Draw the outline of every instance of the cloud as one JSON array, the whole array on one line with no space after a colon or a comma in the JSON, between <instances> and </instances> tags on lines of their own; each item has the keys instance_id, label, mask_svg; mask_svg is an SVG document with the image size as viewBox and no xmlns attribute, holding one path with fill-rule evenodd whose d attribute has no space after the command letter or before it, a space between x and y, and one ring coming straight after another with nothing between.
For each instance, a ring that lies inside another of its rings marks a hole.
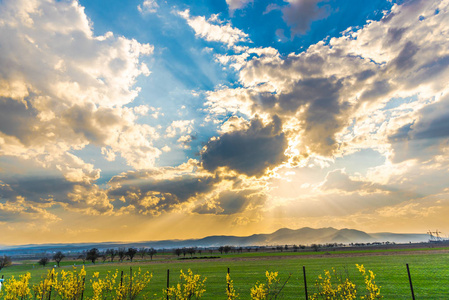
<instances>
[{"instance_id":1,"label":"cloud","mask_svg":"<svg viewBox=\"0 0 449 300\"><path fill-rule=\"evenodd\" d=\"M219 116L232 114L245 116L250 119L257 115L267 118L276 115L281 119L289 146L286 153L294 157L297 162L312 156L333 157L362 148L374 148L386 154L393 140L387 138L400 127L416 123L419 117L418 111L446 94L447 87L445 78L449 78L449 46L447 37L440 34L449 23L446 19L447 9L437 2L416 1L405 5L393 5L391 13L378 22L371 21L361 29L350 28L340 37L317 43L301 53L292 53L282 56L277 53L258 55L248 55L251 48L238 55L221 55L217 60L236 69L240 84L238 88L222 87L207 94L207 105L210 113ZM392 104L399 99L416 99L398 108ZM423 136L431 137L427 131ZM434 13L438 7L439 13Z\"/></svg>"},{"instance_id":2,"label":"cloud","mask_svg":"<svg viewBox=\"0 0 449 300\"><path fill-rule=\"evenodd\" d=\"M394 152L393 161L397 163L412 159L416 159L420 161L427 161L432 158L446 155L449 144L449 96L446 94L438 101L423 107L415 113L415 115L411 122L405 124L394 131L388 137Z\"/></svg>"},{"instance_id":3,"label":"cloud","mask_svg":"<svg viewBox=\"0 0 449 300\"><path fill-rule=\"evenodd\" d=\"M229 9L231 12L235 10L240 9L246 6L249 3L254 1L252 0L226 0L227 6L228 4Z\"/></svg>"},{"instance_id":4,"label":"cloud","mask_svg":"<svg viewBox=\"0 0 449 300\"><path fill-rule=\"evenodd\" d=\"M39 223L44 226L50 223L56 222L60 220L57 216L49 212L45 209L36 205L28 203L23 197L17 197L0 204L0 219L2 222L6 222L10 224L25 223L32 224Z\"/></svg>"},{"instance_id":5,"label":"cloud","mask_svg":"<svg viewBox=\"0 0 449 300\"><path fill-rule=\"evenodd\" d=\"M138 5L137 7L139 12L143 14L155 13L159 7L159 6L155 0L144 0L143 3Z\"/></svg>"},{"instance_id":6,"label":"cloud","mask_svg":"<svg viewBox=\"0 0 449 300\"><path fill-rule=\"evenodd\" d=\"M59 166L63 172L77 168L91 172L89 165L78 159L64 160L70 150L79 150L90 144L108 149L108 158L112 160L112 153L119 153L133 168L144 168L152 166L161 152L152 145L152 140L157 139L157 135L152 127L136 123L141 111L123 107L133 101L140 89L134 86L137 76L150 74L146 65L140 61L140 57L152 53L154 47L109 32L101 36L94 35L92 26L84 12L84 8L76 2L42 1L8 1L1 3L1 12L0 35L7 37L0 41L0 46L3 50L0 59L0 64L5 67L0 70L0 104L1 108L0 135L0 146L3 154L38 160L44 165ZM92 177L87 172L84 177Z\"/></svg>"},{"instance_id":7,"label":"cloud","mask_svg":"<svg viewBox=\"0 0 449 300\"><path fill-rule=\"evenodd\" d=\"M287 139L284 133L282 133L282 125L281 121L278 117L274 116L272 121L268 124L264 125L261 119L257 118L252 119L247 128L225 133L218 138L209 141L205 147L201 154L202 164L206 170L213 171L220 167L224 167L249 176L261 176L268 170L280 164L286 160L284 153L287 147Z\"/></svg>"},{"instance_id":8,"label":"cloud","mask_svg":"<svg viewBox=\"0 0 449 300\"><path fill-rule=\"evenodd\" d=\"M106 193L96 185L90 183L74 182L61 177L38 177L34 176L30 177L7 176L3 176L2 180L3 184L0 188L0 199L6 199L6 203L14 203L19 200L18 207L31 207L39 212L39 214L46 214L54 216L50 219L57 219L59 218L48 211L53 207L61 206L70 211L77 211L88 214L95 215L111 213L113 208Z\"/></svg>"},{"instance_id":9,"label":"cloud","mask_svg":"<svg viewBox=\"0 0 449 300\"><path fill-rule=\"evenodd\" d=\"M239 29L232 27L229 23L222 25L218 19L216 15L213 16L207 20L204 16L191 17L189 9L178 13L182 18L186 19L189 26L195 31L195 35L200 37L208 41L220 42L224 44L229 48L239 49L235 44L242 42L249 42L248 35ZM217 22L220 24L212 24Z\"/></svg>"},{"instance_id":10,"label":"cloud","mask_svg":"<svg viewBox=\"0 0 449 300\"><path fill-rule=\"evenodd\" d=\"M283 19L290 28L291 26L291 38L297 35L302 35L306 33L310 28L311 22L317 20L325 18L329 15L328 7L324 6L318 6L319 3L323 2L323 0L286 0L289 4L281 8L283 15Z\"/></svg>"},{"instance_id":11,"label":"cloud","mask_svg":"<svg viewBox=\"0 0 449 300\"><path fill-rule=\"evenodd\" d=\"M230 190L221 192L218 196L212 199L208 202L204 204L199 206L192 211L195 213L204 214L208 214L231 215L241 213L248 213L248 210L254 210L261 209L265 203L266 199L266 195L259 190L244 189L246 190Z\"/></svg>"},{"instance_id":12,"label":"cloud","mask_svg":"<svg viewBox=\"0 0 449 300\"><path fill-rule=\"evenodd\" d=\"M151 171L129 172L113 177L109 183L112 187L108 192L109 196L123 202L122 204L116 201L117 207L123 207L121 211L128 211L140 214L149 214L157 216L165 212L181 210L185 205L198 200L197 198L208 193L213 190L214 185L218 182L217 178L206 174L184 173L178 168L167 168Z\"/></svg>"}]
</instances>

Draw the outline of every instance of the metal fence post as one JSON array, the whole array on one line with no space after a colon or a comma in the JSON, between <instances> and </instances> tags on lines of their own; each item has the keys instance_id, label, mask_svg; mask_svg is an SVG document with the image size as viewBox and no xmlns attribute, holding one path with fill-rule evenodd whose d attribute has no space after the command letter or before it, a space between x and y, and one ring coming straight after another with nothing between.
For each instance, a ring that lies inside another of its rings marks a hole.
<instances>
[{"instance_id":1,"label":"metal fence post","mask_svg":"<svg viewBox=\"0 0 449 300\"><path fill-rule=\"evenodd\" d=\"M309 299L308 296L307 284L306 275L306 270L304 265L303 267L303 273L304 279L305 295L305 299L307 300Z\"/></svg>"},{"instance_id":2,"label":"metal fence post","mask_svg":"<svg viewBox=\"0 0 449 300\"><path fill-rule=\"evenodd\" d=\"M412 281L409 268L409 264L407 262L406 266L408 274L409 281L412 297L413 300L415 300L415 297L413 288Z\"/></svg>"},{"instance_id":3,"label":"metal fence post","mask_svg":"<svg viewBox=\"0 0 449 300\"><path fill-rule=\"evenodd\" d=\"M169 300L169 269L167 269L167 294L166 299Z\"/></svg>"}]
</instances>

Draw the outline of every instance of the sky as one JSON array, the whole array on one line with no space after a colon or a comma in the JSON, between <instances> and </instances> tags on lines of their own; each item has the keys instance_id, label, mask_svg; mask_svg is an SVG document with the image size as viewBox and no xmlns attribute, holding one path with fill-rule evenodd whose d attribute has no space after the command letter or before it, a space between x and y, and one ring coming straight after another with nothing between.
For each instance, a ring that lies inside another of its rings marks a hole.
<instances>
[{"instance_id":1,"label":"sky","mask_svg":"<svg viewBox=\"0 0 449 300\"><path fill-rule=\"evenodd\" d=\"M129 241L199 238L210 235L246 235L271 232L281 228L323 227L350 228L371 232L425 233L429 230L449 233L449 0L377 0L367 1L345 0L187 0L78 0L0 0L0 245L12 244Z\"/></svg>"}]
</instances>

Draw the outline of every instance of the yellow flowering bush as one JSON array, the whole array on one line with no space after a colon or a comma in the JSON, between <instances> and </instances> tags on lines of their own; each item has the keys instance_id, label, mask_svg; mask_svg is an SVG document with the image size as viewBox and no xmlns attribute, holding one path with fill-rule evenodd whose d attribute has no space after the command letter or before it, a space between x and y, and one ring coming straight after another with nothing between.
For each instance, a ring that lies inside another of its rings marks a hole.
<instances>
[{"instance_id":1,"label":"yellow flowering bush","mask_svg":"<svg viewBox=\"0 0 449 300\"><path fill-rule=\"evenodd\" d=\"M381 299L382 297L380 294L380 287L375 283L375 279L376 275L370 270L368 270L368 275L363 265L360 265L356 264L356 266L361 274L364 276L366 293L365 296L362 296L361 299L372 300L377 299Z\"/></svg>"},{"instance_id":2,"label":"yellow flowering bush","mask_svg":"<svg viewBox=\"0 0 449 300\"><path fill-rule=\"evenodd\" d=\"M61 277L55 282L54 287L55 290L58 294L60 298L70 300L75 300L80 299L84 292L86 272L83 265L83 267L78 273L76 267L73 267L73 271L69 271L67 272L63 270L61 272Z\"/></svg>"},{"instance_id":3,"label":"yellow flowering bush","mask_svg":"<svg viewBox=\"0 0 449 300\"><path fill-rule=\"evenodd\" d=\"M41 280L37 285L33 285L33 289L34 299L40 300L47 299L50 295L53 286L56 284L57 280L58 273L53 269L52 269L47 272L47 273L46 277Z\"/></svg>"},{"instance_id":4,"label":"yellow flowering bush","mask_svg":"<svg viewBox=\"0 0 449 300\"><path fill-rule=\"evenodd\" d=\"M250 293L251 299L255 300L276 299L281 292L285 285L291 277L291 274L283 284L284 285L280 286L280 280L278 277L278 272L272 272L266 271L265 276L266 274L266 283L257 282L255 286L251 288Z\"/></svg>"},{"instance_id":5,"label":"yellow flowering bush","mask_svg":"<svg viewBox=\"0 0 449 300\"><path fill-rule=\"evenodd\" d=\"M359 292L356 286L348 277L337 273L336 270L332 268L332 273L326 269L324 272L324 276L320 275L315 285L318 289L318 293L312 294L311 300L322 299L328 300L341 299L349 300L356 299L362 299L366 300L381 299L380 293L380 289L376 284L374 280L375 276L372 271L368 270L369 275L367 274L363 265L360 266L355 264L359 271L364 277L366 294L357 298Z\"/></svg>"},{"instance_id":6,"label":"yellow flowering bush","mask_svg":"<svg viewBox=\"0 0 449 300\"><path fill-rule=\"evenodd\" d=\"M173 286L164 291L164 295L168 295L169 299L179 300L198 299L202 296L205 291L205 283L207 278L201 279L201 275L194 274L189 268L186 275L181 269L180 274L180 282L175 286Z\"/></svg>"},{"instance_id":7,"label":"yellow flowering bush","mask_svg":"<svg viewBox=\"0 0 449 300\"><path fill-rule=\"evenodd\" d=\"M20 275L18 281L13 276L5 281L2 290L0 294L0 298L7 300L25 299L29 299L31 296L31 291L29 287L28 288L29 282L30 277L31 279L31 273L27 273L24 275Z\"/></svg>"},{"instance_id":8,"label":"yellow flowering bush","mask_svg":"<svg viewBox=\"0 0 449 300\"><path fill-rule=\"evenodd\" d=\"M95 272L92 279L90 280L93 292L93 297L88 299L96 300L107 299L114 299L118 300L125 299L136 299L139 294L147 287L153 275L148 272L142 273L140 267L139 270L131 275L126 274L120 279L118 279L118 270L114 273L108 272L104 278L100 278L99 272Z\"/></svg>"},{"instance_id":9,"label":"yellow flowering bush","mask_svg":"<svg viewBox=\"0 0 449 300\"><path fill-rule=\"evenodd\" d=\"M229 273L228 272L226 276L227 286L226 292L227 298L228 300L232 300L237 299L239 295L236 292L233 285L233 281L231 278Z\"/></svg>"}]
</instances>

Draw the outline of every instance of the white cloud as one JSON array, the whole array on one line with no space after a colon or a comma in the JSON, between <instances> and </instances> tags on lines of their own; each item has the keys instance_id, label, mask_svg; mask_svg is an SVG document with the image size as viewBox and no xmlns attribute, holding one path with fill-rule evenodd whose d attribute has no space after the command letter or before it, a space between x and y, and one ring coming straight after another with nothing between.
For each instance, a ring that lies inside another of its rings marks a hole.
<instances>
[{"instance_id":1,"label":"white cloud","mask_svg":"<svg viewBox=\"0 0 449 300\"><path fill-rule=\"evenodd\" d=\"M196 35L208 41L220 42L224 44L229 48L236 48L235 44L239 42L249 42L248 35L239 29L232 27L229 23L224 25L218 20L216 15L213 15L210 19L206 20L206 18L202 16L192 17L189 10L178 12L180 16L187 20L188 25L194 30ZM220 24L213 24L215 22Z\"/></svg>"},{"instance_id":2,"label":"white cloud","mask_svg":"<svg viewBox=\"0 0 449 300\"><path fill-rule=\"evenodd\" d=\"M5 67L0 70L0 101L2 120L0 124L0 150L2 155L10 155L37 160L45 166L58 166L63 173L72 180L84 180L83 176L95 179L97 175L92 176L92 166L79 160L66 160L68 151L82 149L89 144L109 149L108 159L113 159L112 153L121 154L133 168L142 168L151 167L160 151L152 146L152 141L158 137L154 129L146 125L136 124L137 115L143 115L147 109L142 106L133 110L123 106L132 102L141 89L134 86L139 75L150 75L147 66L140 61L141 56L150 55L153 50L153 46L115 35L109 32L101 36L95 36L90 22L78 2L43 1L39 0L27 1L16 1L8 0L1 3L0 16L0 35L4 37L0 42L0 46L3 50L0 59L0 64Z\"/></svg>"},{"instance_id":3,"label":"white cloud","mask_svg":"<svg viewBox=\"0 0 449 300\"><path fill-rule=\"evenodd\" d=\"M309 47L307 51L298 54L292 53L283 58L275 51L253 56L248 55L250 48L240 55L216 57L222 63L237 69L242 87L235 88L223 87L206 94L209 111L215 115L225 115L229 113L244 113L247 117L277 115L282 119L284 131L289 139L289 152L300 160L313 155L329 156L342 155L355 149L374 147L386 155L391 151L391 141L387 138L402 126L418 121L421 117L435 115L418 113L446 93L449 74L449 41L445 28L449 26L448 2L417 1L403 5L394 5L391 13L378 22L371 22L359 30L348 29L342 37L331 39L328 43L320 42ZM390 107L396 98L417 98L406 106Z\"/></svg>"},{"instance_id":4,"label":"white cloud","mask_svg":"<svg viewBox=\"0 0 449 300\"><path fill-rule=\"evenodd\" d=\"M226 2L228 6L230 11L232 11L243 8L245 6L249 3L251 3L254 1L252 0L226 0Z\"/></svg>"},{"instance_id":5,"label":"white cloud","mask_svg":"<svg viewBox=\"0 0 449 300\"><path fill-rule=\"evenodd\" d=\"M170 126L166 129L166 136L171 138L174 137L179 134L183 134L185 133L189 134L192 132L193 128L194 120L176 120L178 121L173 121Z\"/></svg>"},{"instance_id":6,"label":"white cloud","mask_svg":"<svg viewBox=\"0 0 449 300\"><path fill-rule=\"evenodd\" d=\"M144 2L143 3L138 5L137 7L140 13L144 14L153 13L157 12L157 10L159 7L159 6L155 0L144 0Z\"/></svg>"}]
</instances>

